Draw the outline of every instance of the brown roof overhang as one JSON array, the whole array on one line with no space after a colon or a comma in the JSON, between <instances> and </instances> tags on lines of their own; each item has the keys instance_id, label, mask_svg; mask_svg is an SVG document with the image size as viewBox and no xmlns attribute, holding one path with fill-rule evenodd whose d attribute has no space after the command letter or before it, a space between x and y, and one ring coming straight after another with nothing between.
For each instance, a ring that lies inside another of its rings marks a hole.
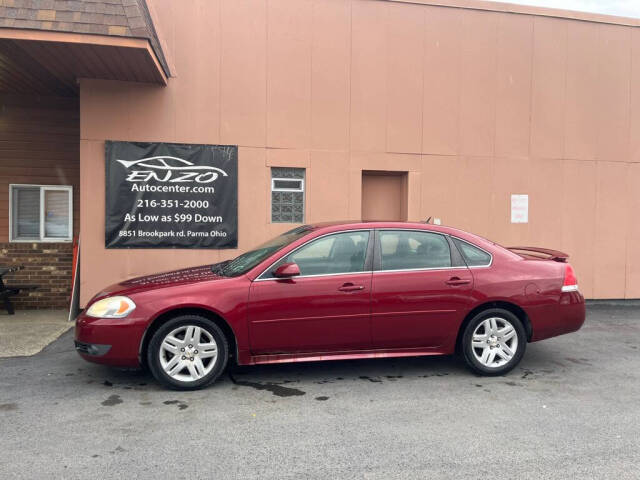
<instances>
[{"instance_id":1,"label":"brown roof overhang","mask_svg":"<svg viewBox=\"0 0 640 480\"><path fill-rule=\"evenodd\" d=\"M0 85L0 90L17 91L22 87L26 93L40 89L53 88L60 91L48 93L69 94L78 90L77 80L81 78L103 79L151 83L163 85L167 85L167 76L148 38L136 38L108 35L98 35L39 30L0 28L0 83L14 85Z\"/></svg>"}]
</instances>

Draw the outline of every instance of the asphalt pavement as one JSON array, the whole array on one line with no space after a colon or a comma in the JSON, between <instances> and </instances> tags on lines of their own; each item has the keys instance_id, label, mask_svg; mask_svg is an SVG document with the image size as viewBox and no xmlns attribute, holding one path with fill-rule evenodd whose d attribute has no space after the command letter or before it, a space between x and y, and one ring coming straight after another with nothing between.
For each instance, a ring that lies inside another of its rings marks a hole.
<instances>
[{"instance_id":1,"label":"asphalt pavement","mask_svg":"<svg viewBox=\"0 0 640 480\"><path fill-rule=\"evenodd\" d=\"M194 392L164 391L147 374L119 371L83 362L72 349L72 332L68 332L35 356L0 359L0 479L174 478L183 479L385 479L485 478L500 479L595 478L639 479L640 463L640 307L636 306L590 305L586 325L578 332L529 345L522 364L504 378L475 377L456 357L429 357L242 367L234 369L209 388Z\"/></svg>"}]
</instances>

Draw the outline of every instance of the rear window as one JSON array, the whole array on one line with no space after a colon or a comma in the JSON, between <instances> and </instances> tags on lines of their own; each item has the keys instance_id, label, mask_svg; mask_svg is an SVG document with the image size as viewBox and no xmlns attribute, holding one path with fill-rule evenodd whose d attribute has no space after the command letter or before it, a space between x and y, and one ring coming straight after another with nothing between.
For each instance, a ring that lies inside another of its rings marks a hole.
<instances>
[{"instance_id":1,"label":"rear window","mask_svg":"<svg viewBox=\"0 0 640 480\"><path fill-rule=\"evenodd\" d=\"M457 238L452 238L455 244L462 255L468 267L475 266L488 266L491 262L491 255L477 247Z\"/></svg>"}]
</instances>

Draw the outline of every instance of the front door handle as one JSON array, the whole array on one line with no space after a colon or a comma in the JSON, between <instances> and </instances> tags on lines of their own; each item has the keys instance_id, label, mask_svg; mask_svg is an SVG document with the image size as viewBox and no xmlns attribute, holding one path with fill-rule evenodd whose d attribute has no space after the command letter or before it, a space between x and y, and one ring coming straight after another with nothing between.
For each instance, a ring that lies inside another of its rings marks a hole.
<instances>
[{"instance_id":1,"label":"front door handle","mask_svg":"<svg viewBox=\"0 0 640 480\"><path fill-rule=\"evenodd\" d=\"M340 291L347 292L363 290L364 289L364 285L356 285L352 283L349 282L344 284L337 289Z\"/></svg>"},{"instance_id":2,"label":"front door handle","mask_svg":"<svg viewBox=\"0 0 640 480\"><path fill-rule=\"evenodd\" d=\"M453 277L446 281L445 282L446 284L452 286L464 285L472 283L471 282L471 280L466 279L462 279L458 277Z\"/></svg>"}]
</instances>

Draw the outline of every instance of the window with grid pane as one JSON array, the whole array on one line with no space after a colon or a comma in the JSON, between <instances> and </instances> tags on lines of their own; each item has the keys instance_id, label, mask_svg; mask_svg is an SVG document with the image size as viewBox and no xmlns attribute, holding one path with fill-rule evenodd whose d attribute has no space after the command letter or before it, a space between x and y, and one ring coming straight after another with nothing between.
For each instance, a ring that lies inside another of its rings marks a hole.
<instances>
[{"instance_id":1,"label":"window with grid pane","mask_svg":"<svg viewBox=\"0 0 640 480\"><path fill-rule=\"evenodd\" d=\"M304 223L305 181L305 169L299 168L277 167L271 167L271 202L272 222L283 223Z\"/></svg>"}]
</instances>

